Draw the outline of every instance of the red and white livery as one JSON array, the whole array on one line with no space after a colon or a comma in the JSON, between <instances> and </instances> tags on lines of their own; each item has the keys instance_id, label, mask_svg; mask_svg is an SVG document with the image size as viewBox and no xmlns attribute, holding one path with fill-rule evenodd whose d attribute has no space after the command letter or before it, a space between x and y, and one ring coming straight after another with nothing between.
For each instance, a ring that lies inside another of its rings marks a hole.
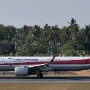
<instances>
[{"instance_id":1,"label":"red and white livery","mask_svg":"<svg viewBox=\"0 0 90 90\"><path fill-rule=\"evenodd\" d=\"M58 57L55 56L51 57L0 57L0 71L15 71L15 75L18 76L27 76L34 73L35 74L37 74L37 77L43 77L43 73L41 72L54 71L74 71L83 70L90 69L90 57Z\"/></svg>"}]
</instances>

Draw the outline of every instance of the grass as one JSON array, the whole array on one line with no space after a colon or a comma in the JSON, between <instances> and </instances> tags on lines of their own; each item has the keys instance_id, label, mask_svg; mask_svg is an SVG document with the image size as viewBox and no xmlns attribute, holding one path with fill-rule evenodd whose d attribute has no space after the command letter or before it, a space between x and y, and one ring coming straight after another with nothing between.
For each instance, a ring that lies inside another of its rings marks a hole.
<instances>
[{"instance_id":1,"label":"grass","mask_svg":"<svg viewBox=\"0 0 90 90\"><path fill-rule=\"evenodd\" d=\"M86 84L82 83L72 83L74 84L70 83L72 84L68 83L38 83L40 84L36 83L0 83L0 90L90 90L90 83L84 83Z\"/></svg>"}]
</instances>

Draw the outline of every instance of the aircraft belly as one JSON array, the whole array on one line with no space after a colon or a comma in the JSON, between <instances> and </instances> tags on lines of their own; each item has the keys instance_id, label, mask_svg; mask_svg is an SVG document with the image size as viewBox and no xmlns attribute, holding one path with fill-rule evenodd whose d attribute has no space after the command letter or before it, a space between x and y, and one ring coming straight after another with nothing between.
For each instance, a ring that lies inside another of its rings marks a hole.
<instances>
[{"instance_id":1,"label":"aircraft belly","mask_svg":"<svg viewBox=\"0 0 90 90\"><path fill-rule=\"evenodd\" d=\"M0 66L0 71L14 71L15 67L13 66Z\"/></svg>"},{"instance_id":2,"label":"aircraft belly","mask_svg":"<svg viewBox=\"0 0 90 90\"><path fill-rule=\"evenodd\" d=\"M76 71L81 70L90 69L90 65L51 65L51 68L53 68L53 70L58 71Z\"/></svg>"},{"instance_id":3,"label":"aircraft belly","mask_svg":"<svg viewBox=\"0 0 90 90\"><path fill-rule=\"evenodd\" d=\"M82 64L76 65L78 64L68 65L70 64L66 65L65 64L63 65L59 65L61 64L56 65L52 65L52 63L50 66L45 68L45 71L76 71L81 70L90 69L90 65L88 64ZM15 70L15 66L0 66L0 71L14 71Z\"/></svg>"}]
</instances>

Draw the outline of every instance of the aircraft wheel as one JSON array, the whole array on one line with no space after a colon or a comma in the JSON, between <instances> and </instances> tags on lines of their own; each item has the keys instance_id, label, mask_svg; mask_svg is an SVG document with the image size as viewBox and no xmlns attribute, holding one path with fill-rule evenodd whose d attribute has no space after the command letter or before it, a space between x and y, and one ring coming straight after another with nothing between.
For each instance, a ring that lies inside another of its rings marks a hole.
<instances>
[{"instance_id":1,"label":"aircraft wheel","mask_svg":"<svg viewBox=\"0 0 90 90\"><path fill-rule=\"evenodd\" d=\"M37 74L37 78L42 78L43 76L43 74L41 73L39 74Z\"/></svg>"},{"instance_id":2,"label":"aircraft wheel","mask_svg":"<svg viewBox=\"0 0 90 90\"><path fill-rule=\"evenodd\" d=\"M43 73L40 73L40 77L42 78L43 77Z\"/></svg>"}]
</instances>

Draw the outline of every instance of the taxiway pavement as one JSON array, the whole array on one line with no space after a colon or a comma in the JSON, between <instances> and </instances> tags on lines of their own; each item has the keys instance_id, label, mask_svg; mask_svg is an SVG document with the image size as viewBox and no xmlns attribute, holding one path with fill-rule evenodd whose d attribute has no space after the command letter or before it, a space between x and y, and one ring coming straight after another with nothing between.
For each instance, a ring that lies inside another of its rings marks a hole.
<instances>
[{"instance_id":1,"label":"taxiway pavement","mask_svg":"<svg viewBox=\"0 0 90 90\"><path fill-rule=\"evenodd\" d=\"M42 78L38 78L35 76L19 77L13 76L0 76L0 83L90 83L90 76L45 76Z\"/></svg>"}]
</instances>

